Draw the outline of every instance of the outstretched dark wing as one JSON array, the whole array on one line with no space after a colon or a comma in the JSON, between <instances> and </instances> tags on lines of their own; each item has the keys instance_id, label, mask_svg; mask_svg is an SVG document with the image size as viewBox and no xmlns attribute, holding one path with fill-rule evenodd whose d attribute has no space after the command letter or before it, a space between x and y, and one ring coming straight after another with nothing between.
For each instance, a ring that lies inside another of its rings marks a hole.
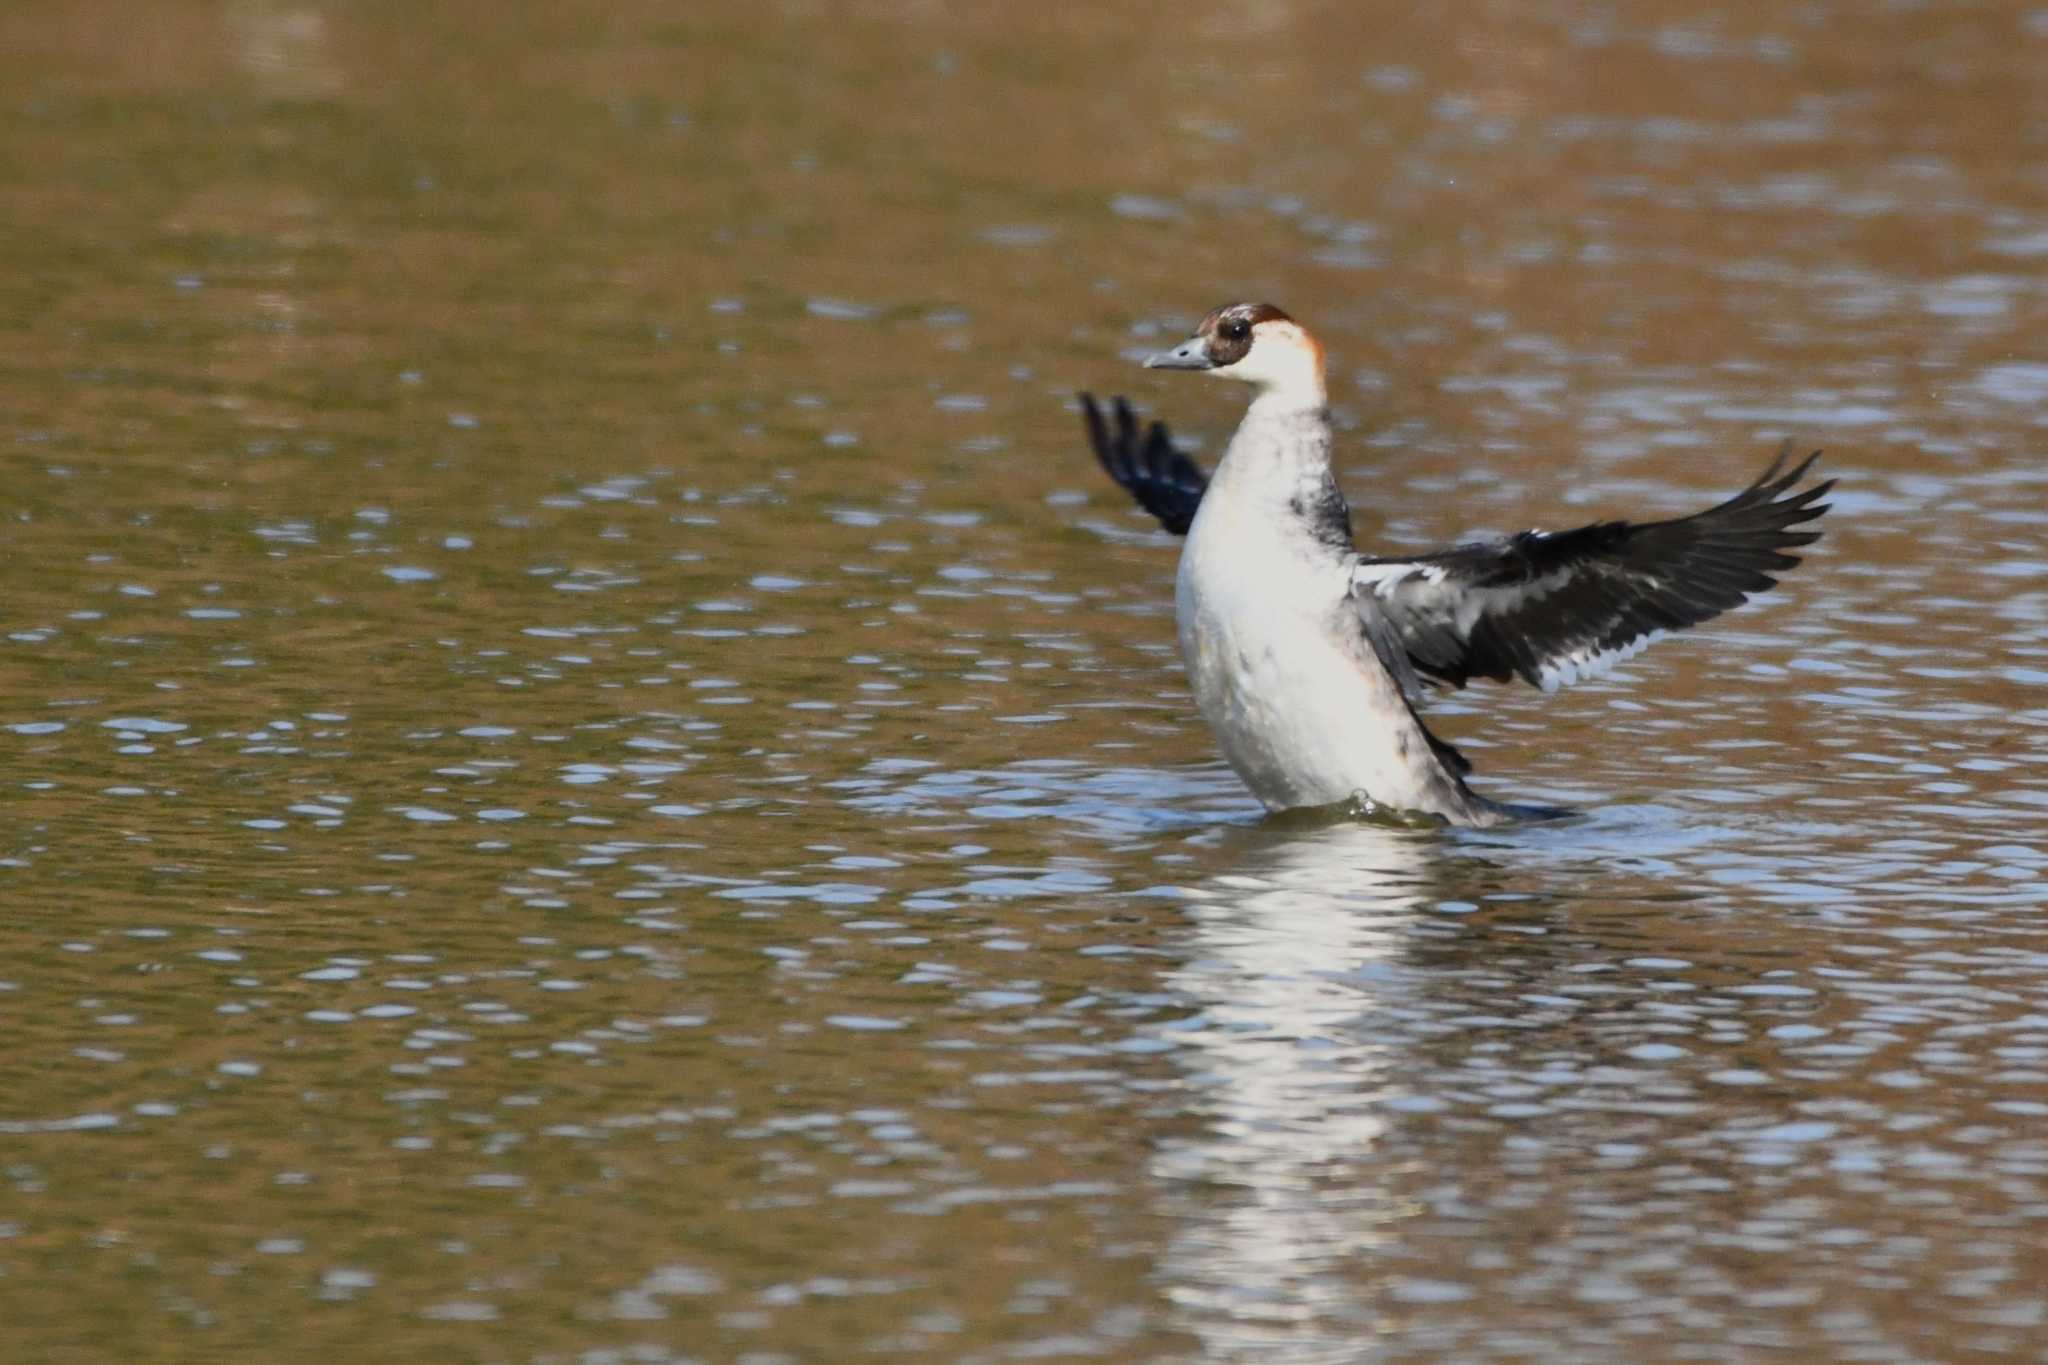
<instances>
[{"instance_id":1,"label":"outstretched dark wing","mask_svg":"<svg viewBox=\"0 0 2048 1365\"><path fill-rule=\"evenodd\" d=\"M1083 392L1079 397L1091 444L1102 468L1171 534L1186 535L1208 483L1203 470L1173 445L1164 423L1154 422L1142 432L1128 403L1121 396L1113 400L1115 425L1112 432L1093 396Z\"/></svg>"},{"instance_id":2,"label":"outstretched dark wing","mask_svg":"<svg viewBox=\"0 0 2048 1365\"><path fill-rule=\"evenodd\" d=\"M1509 538L1411 558L1360 558L1350 589L1363 610L1368 603L1389 621L1418 672L1459 687L1475 676L1504 682L1515 676L1548 690L1592 674L1635 653L1665 632L1699 624L1775 585L1774 576L1800 563L1789 550L1818 541L1819 531L1790 529L1822 516L1832 479L1794 492L1820 453L1815 452L1786 473L1787 448L1752 486L1717 506L1687 518L1643 524L1604 522L1561 533L1526 531Z\"/></svg>"}]
</instances>

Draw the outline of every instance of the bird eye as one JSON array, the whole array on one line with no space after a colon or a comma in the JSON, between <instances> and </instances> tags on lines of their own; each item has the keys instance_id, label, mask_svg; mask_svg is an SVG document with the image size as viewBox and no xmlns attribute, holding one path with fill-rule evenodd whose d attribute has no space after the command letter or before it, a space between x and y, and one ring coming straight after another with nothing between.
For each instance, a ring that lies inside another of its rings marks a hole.
<instances>
[{"instance_id":1,"label":"bird eye","mask_svg":"<svg viewBox=\"0 0 2048 1365\"><path fill-rule=\"evenodd\" d=\"M1231 341L1241 341L1249 335L1250 324L1242 318L1232 318L1222 323L1219 328L1220 335L1225 339Z\"/></svg>"}]
</instances>

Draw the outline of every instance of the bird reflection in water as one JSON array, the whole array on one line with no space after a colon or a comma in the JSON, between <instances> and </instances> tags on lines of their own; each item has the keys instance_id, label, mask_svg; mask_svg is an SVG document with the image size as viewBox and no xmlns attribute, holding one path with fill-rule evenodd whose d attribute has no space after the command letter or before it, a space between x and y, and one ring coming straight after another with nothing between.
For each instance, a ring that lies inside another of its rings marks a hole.
<instances>
[{"instance_id":1,"label":"bird reflection in water","mask_svg":"<svg viewBox=\"0 0 2048 1365\"><path fill-rule=\"evenodd\" d=\"M1193 894L1191 959L1167 980L1202 1007L1174 1033L1199 1134L1163 1143L1150 1168L1181 1226L1159 1266L1168 1294L1187 1316L1183 1325L1226 1359L1249 1350L1281 1347L1290 1361L1350 1361L1373 1326L1354 1279L1358 1257L1391 1241L1410 1210L1371 1175L1377 1147L1399 1111L1431 1103L1404 1090L1402 1061L1412 1059L1418 976L1413 958L1420 918L1490 869L1434 831L1349 822L1290 837L1245 871L1219 876Z\"/></svg>"}]
</instances>

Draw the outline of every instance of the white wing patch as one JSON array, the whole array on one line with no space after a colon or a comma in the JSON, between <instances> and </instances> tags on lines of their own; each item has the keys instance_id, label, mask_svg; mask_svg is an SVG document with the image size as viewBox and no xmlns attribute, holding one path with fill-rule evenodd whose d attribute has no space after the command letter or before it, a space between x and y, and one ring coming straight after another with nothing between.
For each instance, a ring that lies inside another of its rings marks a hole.
<instances>
[{"instance_id":1,"label":"white wing patch","mask_svg":"<svg viewBox=\"0 0 2048 1365\"><path fill-rule=\"evenodd\" d=\"M1410 563L1361 563L1353 568L1353 583L1369 585L1375 596L1385 599L1391 597L1394 587L1402 580L1420 570L1430 583L1441 583L1444 576L1442 570L1435 566L1420 566Z\"/></svg>"},{"instance_id":2,"label":"white wing patch","mask_svg":"<svg viewBox=\"0 0 2048 1365\"><path fill-rule=\"evenodd\" d=\"M1546 661L1539 667L1539 683L1543 691L1552 692L1598 675L1641 652L1666 634L1664 630L1652 630L1637 636L1623 644L1604 650L1590 645L1577 648L1556 659Z\"/></svg>"}]
</instances>

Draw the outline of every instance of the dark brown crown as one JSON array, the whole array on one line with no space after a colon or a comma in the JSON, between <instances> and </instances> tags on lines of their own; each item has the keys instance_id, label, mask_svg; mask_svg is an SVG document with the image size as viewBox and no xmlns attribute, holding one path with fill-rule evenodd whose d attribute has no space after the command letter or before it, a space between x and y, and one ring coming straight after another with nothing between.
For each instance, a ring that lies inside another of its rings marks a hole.
<instances>
[{"instance_id":1,"label":"dark brown crown","mask_svg":"<svg viewBox=\"0 0 2048 1365\"><path fill-rule=\"evenodd\" d=\"M1264 321L1293 321L1283 310L1269 303L1245 302L1215 308L1202 319L1197 332L1208 340L1207 353L1212 364L1220 368L1237 363L1249 352L1252 344L1252 329Z\"/></svg>"}]
</instances>

